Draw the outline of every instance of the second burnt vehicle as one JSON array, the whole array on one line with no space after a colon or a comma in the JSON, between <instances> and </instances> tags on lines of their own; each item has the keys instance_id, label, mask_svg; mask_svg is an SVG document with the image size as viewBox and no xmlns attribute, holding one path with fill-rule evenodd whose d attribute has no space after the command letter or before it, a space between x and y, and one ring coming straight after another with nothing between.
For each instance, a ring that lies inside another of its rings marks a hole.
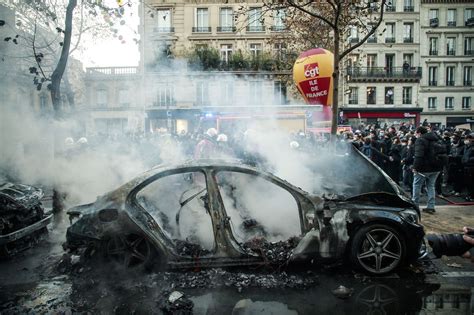
<instances>
[{"instance_id":1,"label":"second burnt vehicle","mask_svg":"<svg viewBox=\"0 0 474 315\"><path fill-rule=\"evenodd\" d=\"M371 274L385 274L414 261L424 254L424 230L420 222L420 211L381 170L357 151L352 149L350 153L335 158L342 167L314 169L330 179L324 181L325 193L336 190L339 195L330 195L309 193L268 172L238 163L214 160L197 160L174 166L160 166L151 170L91 203L71 208L68 212L72 224L67 231L65 248L74 251L84 248L95 249L103 255L128 267L154 267L162 269L297 263L323 263L346 259L356 268ZM358 163L355 176L359 185L355 185L353 176L344 180L338 178L337 172L343 172L349 158L351 167Z\"/></svg>"}]
</instances>

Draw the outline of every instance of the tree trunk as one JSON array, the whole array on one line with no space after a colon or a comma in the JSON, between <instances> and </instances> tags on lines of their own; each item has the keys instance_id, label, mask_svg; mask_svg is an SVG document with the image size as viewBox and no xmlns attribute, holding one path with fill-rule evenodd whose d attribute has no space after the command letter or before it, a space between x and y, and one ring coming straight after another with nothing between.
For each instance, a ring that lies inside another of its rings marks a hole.
<instances>
[{"instance_id":1,"label":"tree trunk","mask_svg":"<svg viewBox=\"0 0 474 315\"><path fill-rule=\"evenodd\" d=\"M338 119L338 105L339 97L338 99L339 89L339 66L340 58L339 53L340 49L339 44L339 33L338 29L334 29L334 71L332 76L333 80L333 88L332 113L331 134L331 138L334 138L334 141L337 133Z\"/></svg>"},{"instance_id":2,"label":"tree trunk","mask_svg":"<svg viewBox=\"0 0 474 315\"><path fill-rule=\"evenodd\" d=\"M66 12L65 25L63 46L62 47L60 58L56 67L52 74L51 79L51 86L50 91L53 107L55 114L56 118L60 117L61 111L61 102L62 104L60 87L62 78L67 64L71 42L72 32L72 24L73 14L74 10L77 5L77 0L69 0Z\"/></svg>"},{"instance_id":3,"label":"tree trunk","mask_svg":"<svg viewBox=\"0 0 474 315\"><path fill-rule=\"evenodd\" d=\"M68 72L66 69L64 76L65 91L66 95L70 108L70 110L74 111L75 109L75 94L72 88L69 79Z\"/></svg>"}]
</instances>

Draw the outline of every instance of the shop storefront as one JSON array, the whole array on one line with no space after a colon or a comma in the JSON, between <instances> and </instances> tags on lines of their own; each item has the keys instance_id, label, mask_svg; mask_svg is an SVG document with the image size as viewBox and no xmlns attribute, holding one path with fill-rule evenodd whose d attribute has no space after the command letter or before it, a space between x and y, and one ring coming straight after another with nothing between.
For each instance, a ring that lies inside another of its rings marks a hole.
<instances>
[{"instance_id":1,"label":"shop storefront","mask_svg":"<svg viewBox=\"0 0 474 315\"><path fill-rule=\"evenodd\" d=\"M461 128L473 130L474 126L474 116L461 116L449 117L450 116L446 117L446 126L449 128Z\"/></svg>"},{"instance_id":2,"label":"shop storefront","mask_svg":"<svg viewBox=\"0 0 474 315\"><path fill-rule=\"evenodd\" d=\"M146 114L145 123L145 130L148 132L155 132L159 130L165 130L168 132L179 133L183 131L186 132L192 132L196 129L201 113L201 111L197 109L155 109L151 110L147 110Z\"/></svg>"},{"instance_id":3,"label":"shop storefront","mask_svg":"<svg viewBox=\"0 0 474 315\"><path fill-rule=\"evenodd\" d=\"M394 125L397 126L402 123L406 124L417 125L420 123L420 113L422 112L422 108L413 108L343 108L341 110L343 119L345 124L356 126L359 125L375 124L377 123L382 126L386 124L388 126Z\"/></svg>"}]
</instances>

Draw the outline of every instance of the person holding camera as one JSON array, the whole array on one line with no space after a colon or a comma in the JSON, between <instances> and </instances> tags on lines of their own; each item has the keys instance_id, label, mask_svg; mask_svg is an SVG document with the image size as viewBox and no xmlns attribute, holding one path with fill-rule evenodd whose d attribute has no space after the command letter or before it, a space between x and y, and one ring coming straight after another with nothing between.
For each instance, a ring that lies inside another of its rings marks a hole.
<instances>
[{"instance_id":1,"label":"person holding camera","mask_svg":"<svg viewBox=\"0 0 474 315\"><path fill-rule=\"evenodd\" d=\"M463 231L464 233L463 237L464 241L472 246L474 246L474 237L472 236L472 232L474 229L466 227L463 227ZM471 262L473 262L474 264L474 256L472 253L471 255L472 248L471 250L464 253L463 256L465 258L470 258ZM471 233L471 235L466 235L469 233Z\"/></svg>"}]
</instances>

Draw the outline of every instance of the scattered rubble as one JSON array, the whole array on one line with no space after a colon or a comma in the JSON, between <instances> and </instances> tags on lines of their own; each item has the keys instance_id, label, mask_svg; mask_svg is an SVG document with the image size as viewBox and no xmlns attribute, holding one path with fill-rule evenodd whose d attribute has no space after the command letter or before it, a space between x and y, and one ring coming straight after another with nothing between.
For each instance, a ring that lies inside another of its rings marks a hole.
<instances>
[{"instance_id":1,"label":"scattered rubble","mask_svg":"<svg viewBox=\"0 0 474 315\"><path fill-rule=\"evenodd\" d=\"M186 297L184 293L177 291L169 292L171 291L163 291L160 296L158 300L158 305L160 309L165 314L193 314L192 309L193 311L194 303Z\"/></svg>"},{"instance_id":2,"label":"scattered rubble","mask_svg":"<svg viewBox=\"0 0 474 315\"><path fill-rule=\"evenodd\" d=\"M207 255L211 253L210 251L203 248L200 245L180 240L176 239L174 239L174 241L176 248L177 253L183 256L185 256L198 257Z\"/></svg>"},{"instance_id":3,"label":"scattered rubble","mask_svg":"<svg viewBox=\"0 0 474 315\"><path fill-rule=\"evenodd\" d=\"M354 290L352 288L348 288L342 285L339 286L339 287L332 291L332 292L337 298L344 299L348 299L352 294Z\"/></svg>"},{"instance_id":4,"label":"scattered rubble","mask_svg":"<svg viewBox=\"0 0 474 315\"><path fill-rule=\"evenodd\" d=\"M283 264L287 262L291 256L293 250L298 244L301 238L297 237L293 237L285 241L273 242L269 242L264 238L254 238L247 242L243 244L243 249L250 250L258 254L263 258L265 262L273 264L276 263Z\"/></svg>"}]
</instances>

